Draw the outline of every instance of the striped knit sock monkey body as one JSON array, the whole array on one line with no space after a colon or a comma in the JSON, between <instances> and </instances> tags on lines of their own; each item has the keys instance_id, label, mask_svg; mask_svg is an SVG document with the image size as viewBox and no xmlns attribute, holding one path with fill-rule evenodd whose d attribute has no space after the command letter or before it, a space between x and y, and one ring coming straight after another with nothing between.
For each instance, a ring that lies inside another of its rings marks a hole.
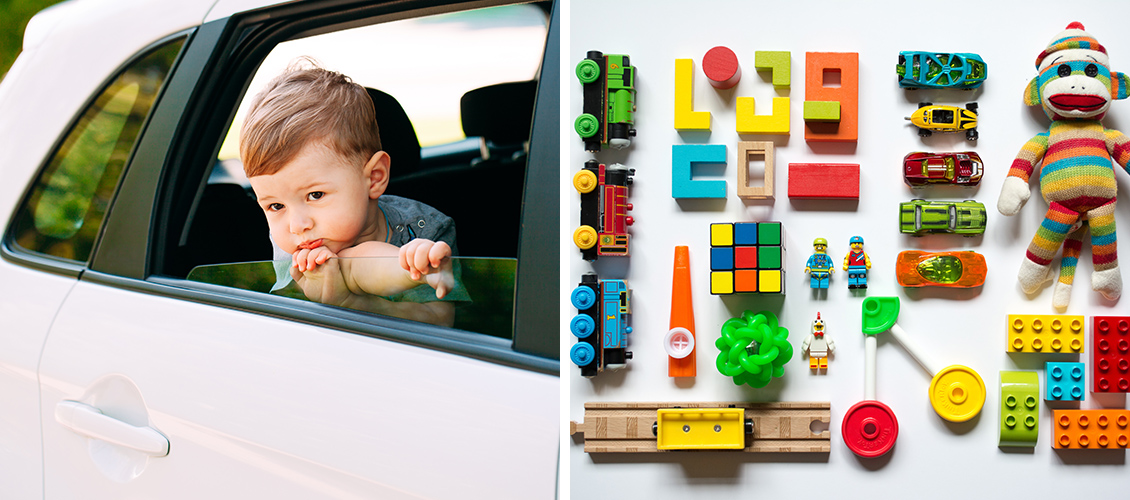
<instances>
[{"instance_id":1,"label":"striped knit sock monkey body","mask_svg":"<svg viewBox=\"0 0 1130 500\"><path fill-rule=\"evenodd\" d=\"M1106 50L1077 23L1071 23L1037 59L1038 76L1031 81L1025 91L1025 104L1041 106L1052 122L1049 132L1039 134L1025 144L1012 165L998 201L998 210L1005 215L1015 215L1030 196L1028 183L1036 165L1042 162L1040 181L1041 194L1050 207L1028 250L1020 270L1019 280L1024 291L1033 293L1049 278L1051 261L1067 239L1060 276L1053 299L1055 307L1065 308L1068 304L1075 267L1087 226L1091 229L1093 262L1092 288L1112 300L1121 295L1121 279L1117 263L1114 212L1117 191L1113 161L1125 168L1130 164L1130 139L1120 132L1103 128L1101 121L1113 100L1126 98L1130 80L1125 74L1109 71Z\"/></svg>"}]
</instances>

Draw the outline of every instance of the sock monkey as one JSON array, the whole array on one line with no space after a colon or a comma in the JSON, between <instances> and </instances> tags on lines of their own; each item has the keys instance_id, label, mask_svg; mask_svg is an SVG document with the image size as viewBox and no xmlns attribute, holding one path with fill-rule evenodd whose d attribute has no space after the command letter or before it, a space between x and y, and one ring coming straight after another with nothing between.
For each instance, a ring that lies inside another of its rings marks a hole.
<instances>
[{"instance_id":1,"label":"sock monkey","mask_svg":"<svg viewBox=\"0 0 1130 500\"><path fill-rule=\"evenodd\" d=\"M1067 26L1036 59L1037 74L1024 90L1024 103L1030 106L1040 105L1052 122L1048 131L1037 135L1025 144L1012 164L998 200L998 210L1007 217L1018 213L1030 196L1029 179L1037 163L1043 162L1040 174L1040 190L1050 209L1028 248L1019 273L1020 286L1027 293L1034 293L1050 276L1050 264L1060 247L1064 246L1060 277L1053 294L1053 306L1062 309L1068 305L1075 266L1088 225L1092 235L1093 268L1092 288L1111 301L1121 295L1122 283L1117 261L1114 211L1117 189L1112 159L1130 173L1130 139L1121 132L1104 128L1101 123L1113 100L1126 98L1130 89L1130 76L1110 70L1106 49L1076 21Z\"/></svg>"}]
</instances>

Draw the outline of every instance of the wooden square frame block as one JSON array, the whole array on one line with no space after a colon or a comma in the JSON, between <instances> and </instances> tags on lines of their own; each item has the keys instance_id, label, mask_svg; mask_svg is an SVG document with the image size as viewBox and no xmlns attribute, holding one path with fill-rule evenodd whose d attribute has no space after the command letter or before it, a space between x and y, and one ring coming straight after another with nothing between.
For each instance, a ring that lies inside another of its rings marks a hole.
<instances>
[{"instance_id":1,"label":"wooden square frame block","mask_svg":"<svg viewBox=\"0 0 1130 500\"><path fill-rule=\"evenodd\" d=\"M739 198L747 200L774 199L773 173L774 169L774 143L767 141L743 141L738 143L737 194ZM749 163L751 155L763 155L765 160L764 186L749 186Z\"/></svg>"}]
</instances>

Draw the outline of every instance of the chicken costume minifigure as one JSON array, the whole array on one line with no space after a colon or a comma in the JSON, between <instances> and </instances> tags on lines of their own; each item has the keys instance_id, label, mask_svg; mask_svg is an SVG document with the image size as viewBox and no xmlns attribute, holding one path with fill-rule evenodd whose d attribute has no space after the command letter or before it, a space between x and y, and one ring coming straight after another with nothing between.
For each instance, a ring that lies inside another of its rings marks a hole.
<instances>
[{"instance_id":1,"label":"chicken costume minifigure","mask_svg":"<svg viewBox=\"0 0 1130 500\"><path fill-rule=\"evenodd\" d=\"M834 351L835 347L834 342L829 338L825 336L825 324L818 311L817 317L812 324L812 332L802 343L801 351L807 353L810 363L810 369L815 370L821 369L826 370L828 366L827 361L828 356Z\"/></svg>"}]
</instances>

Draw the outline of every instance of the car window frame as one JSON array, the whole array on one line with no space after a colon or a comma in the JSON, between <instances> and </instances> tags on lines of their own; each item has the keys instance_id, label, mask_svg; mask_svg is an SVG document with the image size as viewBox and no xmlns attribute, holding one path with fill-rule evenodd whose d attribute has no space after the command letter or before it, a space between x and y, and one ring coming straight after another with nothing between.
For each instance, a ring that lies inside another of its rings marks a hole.
<instances>
[{"instance_id":1,"label":"car window frame","mask_svg":"<svg viewBox=\"0 0 1130 500\"><path fill-rule=\"evenodd\" d=\"M121 288L246 311L457 354L552 375L559 375L558 324L559 306L553 294L522 294L523 289L557 290L545 284L559 281L559 237L556 224L524 224L520 241L513 340L342 309L315 303L184 280L158 274L170 234L183 230L163 223L177 218L169 186L180 185L202 174L200 165L215 158L228 127L259 63L276 44L287 39L395 20L514 3L510 1L472 2L444 5L432 0L377 2L304 2L257 10L202 24L185 44L179 65L167 78L164 98L151 111L152 124L144 131L127 166L87 270L79 279ZM551 13L539 81L533 128L521 220L558 220L559 113L559 4L555 2Z\"/></svg>"}]
</instances>

